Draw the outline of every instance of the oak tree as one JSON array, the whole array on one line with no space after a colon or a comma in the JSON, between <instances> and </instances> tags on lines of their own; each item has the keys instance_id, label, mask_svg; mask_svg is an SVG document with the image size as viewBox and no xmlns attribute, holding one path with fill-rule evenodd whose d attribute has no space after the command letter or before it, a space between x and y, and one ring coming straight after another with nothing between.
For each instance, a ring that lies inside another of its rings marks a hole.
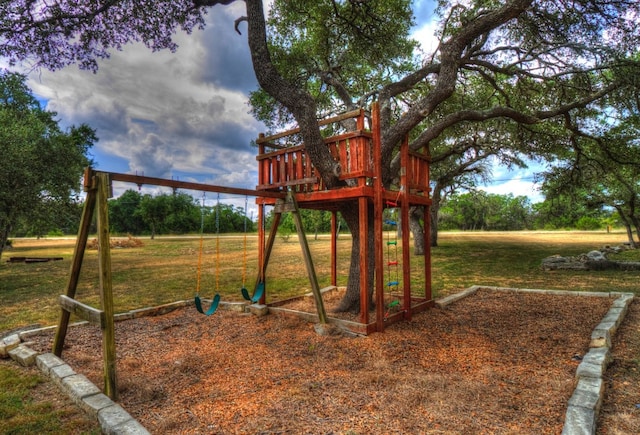
<instances>
[{"instance_id":1,"label":"oak tree","mask_svg":"<svg viewBox=\"0 0 640 435\"><path fill-rule=\"evenodd\" d=\"M84 125L63 131L55 118L56 114L41 108L40 104L26 85L25 76L0 70L0 251L1 255L12 230L19 221L38 222L48 221L66 207L73 208L72 194L80 189L79 183L84 167L89 164L88 151L97 139L93 130Z\"/></svg>"}]
</instances>

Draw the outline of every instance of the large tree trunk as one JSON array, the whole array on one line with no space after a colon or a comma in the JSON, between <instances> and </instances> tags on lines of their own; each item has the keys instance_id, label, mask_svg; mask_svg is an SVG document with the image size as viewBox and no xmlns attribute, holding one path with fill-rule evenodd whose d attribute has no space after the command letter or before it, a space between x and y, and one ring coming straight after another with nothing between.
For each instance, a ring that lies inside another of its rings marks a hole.
<instances>
[{"instance_id":1,"label":"large tree trunk","mask_svg":"<svg viewBox=\"0 0 640 435\"><path fill-rule=\"evenodd\" d=\"M339 211L345 220L348 226L352 236L352 245L350 266L346 292L341 302L335 312L345 312L360 313L360 273L367 273L369 276L369 288L367 292L369 296L369 307L373 309L374 305L373 295L375 266L374 245L373 210L372 204L368 208L368 248L367 271L361 271L359 267L360 261L360 235L359 210L356 202L350 202L342 206Z\"/></svg>"},{"instance_id":2,"label":"large tree trunk","mask_svg":"<svg viewBox=\"0 0 640 435\"><path fill-rule=\"evenodd\" d=\"M640 221L637 217L633 216L632 218L633 226L635 227L636 235L639 243L640 241ZM635 248L639 247L638 246L638 242L637 244L634 240L631 245ZM631 237L633 241L633 234Z\"/></svg>"},{"instance_id":3,"label":"large tree trunk","mask_svg":"<svg viewBox=\"0 0 640 435\"><path fill-rule=\"evenodd\" d=\"M414 255L419 256L425 256L424 229L420 222L422 220L425 218L424 207L420 206L415 206L410 208L409 219L409 224L410 230L413 236L414 246Z\"/></svg>"},{"instance_id":4,"label":"large tree trunk","mask_svg":"<svg viewBox=\"0 0 640 435\"><path fill-rule=\"evenodd\" d=\"M440 204L442 199L441 194L440 183L436 183L436 185L433 190L432 199L432 204L429 210L430 214L430 241L431 247L438 247L438 217Z\"/></svg>"},{"instance_id":5,"label":"large tree trunk","mask_svg":"<svg viewBox=\"0 0 640 435\"><path fill-rule=\"evenodd\" d=\"M5 247L11 230L11 224L7 224L2 226L0 229L0 260L2 256Z\"/></svg>"},{"instance_id":6,"label":"large tree trunk","mask_svg":"<svg viewBox=\"0 0 640 435\"><path fill-rule=\"evenodd\" d=\"M636 248L637 248L637 244L634 239L633 235L633 231L631 225L629 225L626 221L624 224L627 233L628 241L631 247Z\"/></svg>"},{"instance_id":7,"label":"large tree trunk","mask_svg":"<svg viewBox=\"0 0 640 435\"><path fill-rule=\"evenodd\" d=\"M626 230L627 235L629 244L634 248L637 248L637 244L633 236L633 231L632 224L628 216L624 212L622 208L618 206L615 207L622 222Z\"/></svg>"},{"instance_id":8,"label":"large tree trunk","mask_svg":"<svg viewBox=\"0 0 640 435\"><path fill-rule=\"evenodd\" d=\"M431 247L438 247L438 220L439 206L434 202L430 210L431 225L430 226L430 243Z\"/></svg>"}]
</instances>

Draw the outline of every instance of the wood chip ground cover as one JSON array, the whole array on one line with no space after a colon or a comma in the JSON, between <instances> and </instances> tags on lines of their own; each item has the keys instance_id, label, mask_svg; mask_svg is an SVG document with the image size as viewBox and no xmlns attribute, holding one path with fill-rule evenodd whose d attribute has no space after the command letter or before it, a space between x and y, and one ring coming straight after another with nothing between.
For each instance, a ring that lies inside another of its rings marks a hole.
<instances>
[{"instance_id":1,"label":"wood chip ground cover","mask_svg":"<svg viewBox=\"0 0 640 435\"><path fill-rule=\"evenodd\" d=\"M366 337L322 336L315 333L312 325L297 319L272 315L264 317L221 311L210 317L198 315L192 306L165 315L124 321L116 324L119 388L122 405L153 433L263 434L272 433L294 434L445 433L561 433L567 403L575 387L575 371L580 359L587 351L591 332L611 306L611 299L482 291L442 309L434 308L413 317L412 321L391 325L385 332ZM77 371L86 375L98 386L102 385L101 335L95 327L71 327L62 357ZM34 337L33 349L49 352L52 334Z\"/></svg>"}]
</instances>

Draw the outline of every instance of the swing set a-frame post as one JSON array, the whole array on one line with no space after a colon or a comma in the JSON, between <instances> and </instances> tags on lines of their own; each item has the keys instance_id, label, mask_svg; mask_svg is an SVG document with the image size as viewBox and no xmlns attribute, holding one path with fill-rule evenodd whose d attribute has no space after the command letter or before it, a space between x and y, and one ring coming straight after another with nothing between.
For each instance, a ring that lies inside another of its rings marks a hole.
<instances>
[{"instance_id":1,"label":"swing set a-frame post","mask_svg":"<svg viewBox=\"0 0 640 435\"><path fill-rule=\"evenodd\" d=\"M110 244L110 233L108 217L108 200L110 196L110 182L108 173L100 173L97 177L98 182L97 215L99 259L99 272L100 292L102 309L104 313L105 323L103 327L103 353L105 394L114 400L118 400L116 373L116 358L114 312L112 284Z\"/></svg>"},{"instance_id":2,"label":"swing set a-frame post","mask_svg":"<svg viewBox=\"0 0 640 435\"><path fill-rule=\"evenodd\" d=\"M62 310L53 345L53 352L56 356L61 357L71 314L75 315L94 324L98 324L103 332L104 391L113 401L118 399L117 387L115 341L114 310L112 287L108 211L107 199L110 195L110 182L108 173L97 173L88 167L84 176L84 187L87 194L71 266L71 270L65 294L60 296L60 303ZM97 207L97 215L99 262L99 279L101 306L101 310L83 304L75 299L76 292L85 251L90 227Z\"/></svg>"},{"instance_id":3,"label":"swing set a-frame post","mask_svg":"<svg viewBox=\"0 0 640 435\"><path fill-rule=\"evenodd\" d=\"M69 298L74 299L76 292L84 255L94 211L96 199L96 189L89 168L86 169L84 177L84 188L86 195L84 206L72 261L71 268L65 294ZM52 351L56 356L61 357L63 346L70 319L71 312L63 309L61 312L60 319L56 332Z\"/></svg>"}]
</instances>

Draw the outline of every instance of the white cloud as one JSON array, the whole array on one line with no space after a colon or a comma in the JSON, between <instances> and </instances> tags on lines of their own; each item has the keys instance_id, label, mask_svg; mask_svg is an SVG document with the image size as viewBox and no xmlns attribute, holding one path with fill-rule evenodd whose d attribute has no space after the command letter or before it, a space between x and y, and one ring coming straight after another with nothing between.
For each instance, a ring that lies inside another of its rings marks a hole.
<instances>
[{"instance_id":1,"label":"white cloud","mask_svg":"<svg viewBox=\"0 0 640 435\"><path fill-rule=\"evenodd\" d=\"M528 197L531 203L535 203L544 201L544 196L540 193L539 188L540 186L529 179L513 178L513 179L503 182L496 183L489 186L479 187L479 189L492 194L505 195L511 194L515 197L522 196Z\"/></svg>"},{"instance_id":2,"label":"white cloud","mask_svg":"<svg viewBox=\"0 0 640 435\"><path fill-rule=\"evenodd\" d=\"M188 35L179 33L175 39L179 46L177 53L166 51L153 53L141 44L128 45L122 52L115 52L110 59L100 62L97 74L79 70L75 65L53 72L43 70L31 74L28 84L37 95L48 102L47 109L57 112L62 125L86 123L96 129L100 140L93 149L99 169L117 172L135 172L147 175L168 178L179 173L180 178L200 181L204 178L240 182L243 187L254 187L256 182L255 150L249 144L264 128L249 114L248 91L257 88L245 36L238 35L233 28L234 19L243 14L242 7L212 8L208 18L208 26L205 30Z\"/></svg>"},{"instance_id":3,"label":"white cloud","mask_svg":"<svg viewBox=\"0 0 640 435\"><path fill-rule=\"evenodd\" d=\"M435 35L435 31L439 28L437 18L434 13L436 5L434 1L430 0L421 0L414 3L413 8L416 22L416 26L411 33L411 37L418 41L421 46L421 50L428 55L431 55L436 49L438 45L438 39Z\"/></svg>"}]
</instances>

